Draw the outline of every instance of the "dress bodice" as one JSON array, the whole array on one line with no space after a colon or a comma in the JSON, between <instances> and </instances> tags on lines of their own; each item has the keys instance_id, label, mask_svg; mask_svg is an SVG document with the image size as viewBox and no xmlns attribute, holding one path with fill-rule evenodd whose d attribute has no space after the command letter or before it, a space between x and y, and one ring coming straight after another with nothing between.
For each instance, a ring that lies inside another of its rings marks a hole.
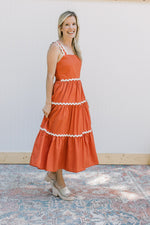
<instances>
[{"instance_id":1,"label":"dress bodice","mask_svg":"<svg viewBox=\"0 0 150 225\"><path fill-rule=\"evenodd\" d=\"M76 55L72 55L68 54L63 45L58 41L54 42L58 45L61 50L63 55L61 59L58 62L56 68L56 70L55 74L56 80L67 79L80 78L81 62L80 58Z\"/></svg>"}]
</instances>

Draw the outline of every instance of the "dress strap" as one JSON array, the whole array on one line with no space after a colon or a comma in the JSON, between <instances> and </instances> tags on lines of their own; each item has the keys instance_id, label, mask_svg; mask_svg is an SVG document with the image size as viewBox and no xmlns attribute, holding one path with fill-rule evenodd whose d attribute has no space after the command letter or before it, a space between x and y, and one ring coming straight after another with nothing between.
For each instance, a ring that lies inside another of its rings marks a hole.
<instances>
[{"instance_id":1,"label":"dress strap","mask_svg":"<svg viewBox=\"0 0 150 225\"><path fill-rule=\"evenodd\" d=\"M68 54L64 47L60 42L61 41L56 41L55 43L57 44L61 51L63 55L67 55Z\"/></svg>"}]
</instances>

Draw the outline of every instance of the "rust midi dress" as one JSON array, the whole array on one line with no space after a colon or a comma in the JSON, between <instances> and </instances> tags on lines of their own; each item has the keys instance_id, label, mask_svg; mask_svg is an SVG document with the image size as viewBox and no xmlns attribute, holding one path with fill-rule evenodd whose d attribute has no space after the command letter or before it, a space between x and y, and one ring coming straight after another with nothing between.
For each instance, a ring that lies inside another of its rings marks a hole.
<instances>
[{"instance_id":1,"label":"rust midi dress","mask_svg":"<svg viewBox=\"0 0 150 225\"><path fill-rule=\"evenodd\" d=\"M50 113L47 119L44 115L39 132L34 143L33 149L30 160L30 165L47 171L51 171L55 172L59 169L63 169L72 172L79 172L84 170L88 167L95 165L99 163L96 152L93 134L91 127L91 120L89 111L89 107L85 97L82 85L80 78L81 62L77 55L72 55L68 54L63 45L58 41L54 42L57 44L61 50L63 55L61 59L57 63L55 75L56 79L53 86L52 97L52 105Z\"/></svg>"}]
</instances>

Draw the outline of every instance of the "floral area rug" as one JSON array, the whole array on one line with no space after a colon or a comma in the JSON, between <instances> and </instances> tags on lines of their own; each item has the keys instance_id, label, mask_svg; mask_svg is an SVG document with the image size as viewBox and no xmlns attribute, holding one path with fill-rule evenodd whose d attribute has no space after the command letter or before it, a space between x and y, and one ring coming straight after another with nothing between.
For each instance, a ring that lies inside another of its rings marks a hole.
<instances>
[{"instance_id":1,"label":"floral area rug","mask_svg":"<svg viewBox=\"0 0 150 225\"><path fill-rule=\"evenodd\" d=\"M77 173L72 173L67 171L63 171L65 182L72 192L76 195L76 199L73 201L65 201L52 195L51 185L43 180L47 172L27 165L0 165L0 224L3 225L71 225L143 225L150 225L150 166L146 165L135 165L131 166L125 165L98 165L88 168L84 171Z\"/></svg>"}]
</instances>

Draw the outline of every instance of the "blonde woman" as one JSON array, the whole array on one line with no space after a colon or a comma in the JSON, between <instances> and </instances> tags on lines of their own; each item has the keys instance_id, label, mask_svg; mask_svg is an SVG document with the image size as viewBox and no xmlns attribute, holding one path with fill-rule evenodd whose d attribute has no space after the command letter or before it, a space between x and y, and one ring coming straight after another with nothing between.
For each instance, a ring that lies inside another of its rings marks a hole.
<instances>
[{"instance_id":1,"label":"blonde woman","mask_svg":"<svg viewBox=\"0 0 150 225\"><path fill-rule=\"evenodd\" d=\"M47 69L46 92L46 102L43 111L44 115L39 132L36 138L30 160L30 165L48 171L45 180L52 184L52 194L66 200L73 200L76 198L66 185L63 175L63 170L65 170L76 173L84 170L88 167L98 164L98 160L96 152L93 134L91 127L91 122L88 104L85 97L80 77L80 73L82 61L80 49L78 45L79 31L79 25L76 13L71 11L66 11L60 15L58 22L58 33L59 39L50 45L47 55ZM53 82L55 76L55 82Z\"/></svg>"}]
</instances>

